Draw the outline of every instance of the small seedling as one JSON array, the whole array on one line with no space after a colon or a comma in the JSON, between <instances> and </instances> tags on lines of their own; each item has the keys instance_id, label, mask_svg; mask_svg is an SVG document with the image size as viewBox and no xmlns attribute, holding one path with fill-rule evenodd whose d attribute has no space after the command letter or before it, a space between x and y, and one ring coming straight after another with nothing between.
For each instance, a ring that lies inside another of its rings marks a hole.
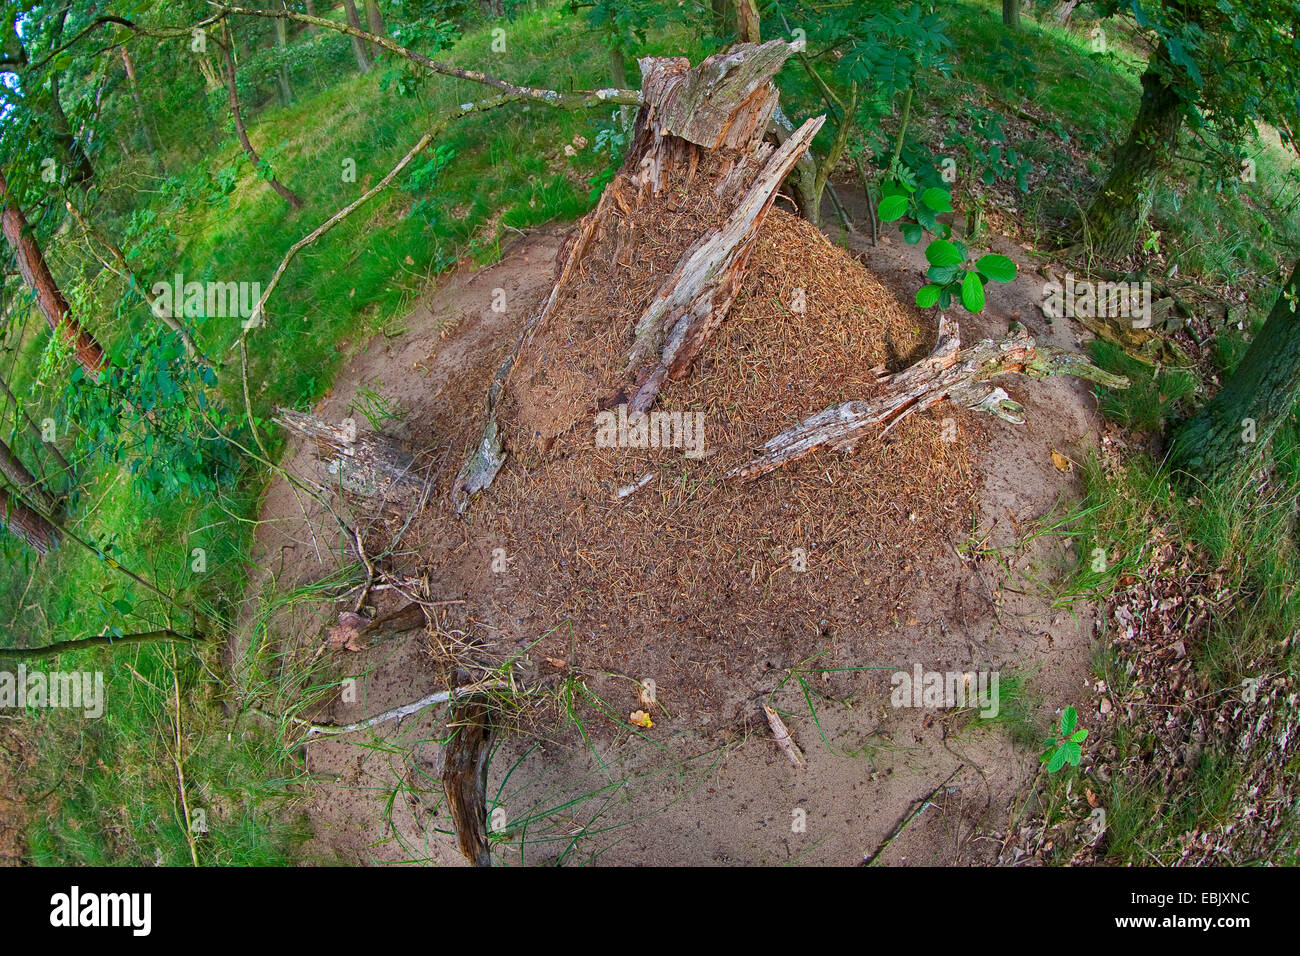
<instances>
[{"instance_id":1,"label":"small seedling","mask_svg":"<svg viewBox=\"0 0 1300 956\"><path fill-rule=\"evenodd\" d=\"M1076 730L1077 720L1077 712L1073 706L1067 706L1061 715L1059 735L1048 739L1044 743L1045 750L1040 758L1040 762L1047 762L1049 773L1055 773L1067 764L1078 767L1082 757L1081 745L1088 735L1088 730L1080 728Z\"/></svg>"}]
</instances>

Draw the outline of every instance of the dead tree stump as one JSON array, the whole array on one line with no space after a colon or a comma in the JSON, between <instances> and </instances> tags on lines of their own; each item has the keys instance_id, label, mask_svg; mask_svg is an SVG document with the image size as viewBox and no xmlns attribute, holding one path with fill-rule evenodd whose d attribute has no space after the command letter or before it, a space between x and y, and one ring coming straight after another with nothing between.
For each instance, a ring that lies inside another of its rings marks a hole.
<instances>
[{"instance_id":1,"label":"dead tree stump","mask_svg":"<svg viewBox=\"0 0 1300 956\"><path fill-rule=\"evenodd\" d=\"M280 408L275 421L294 433L313 442L324 473L324 482L365 500L402 509L420 509L427 500L429 488L427 479L413 451L397 438L379 433L358 433L354 423L334 424L308 414Z\"/></svg>"}]
</instances>

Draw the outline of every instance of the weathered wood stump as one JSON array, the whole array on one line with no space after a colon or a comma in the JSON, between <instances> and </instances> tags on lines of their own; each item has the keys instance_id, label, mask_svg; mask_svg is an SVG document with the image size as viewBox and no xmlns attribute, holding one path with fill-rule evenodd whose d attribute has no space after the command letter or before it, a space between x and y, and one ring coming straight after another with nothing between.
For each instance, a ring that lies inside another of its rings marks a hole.
<instances>
[{"instance_id":1,"label":"weathered wood stump","mask_svg":"<svg viewBox=\"0 0 1300 956\"><path fill-rule=\"evenodd\" d=\"M275 421L294 433L314 442L318 461L322 464L324 482L365 500L404 509L420 509L427 500L430 486L415 453L400 440L380 433L358 432L353 421L335 424L305 413L279 408Z\"/></svg>"},{"instance_id":2,"label":"weathered wood stump","mask_svg":"<svg viewBox=\"0 0 1300 956\"><path fill-rule=\"evenodd\" d=\"M629 344L621 379L603 383L611 405L626 397L630 412L649 409L666 379L685 376L731 308L740 288L749 251L783 181L805 153L825 118L810 118L776 147L763 140L779 99L772 78L792 52L790 44L775 39L765 44L745 43L708 58L693 70L685 58L648 58L641 60L643 98L624 164L591 213L583 219L563 253L553 290L498 373L488 400L488 425L452 489L456 508L462 512L473 494L489 485L506 460L496 421L497 405L512 371L544 349L548 321L579 281L582 265L596 244L611 236L631 242L653 243L656 237L623 227L671 184L694 182L694 188L710 190L726 210L722 218L701 233L659 285L645 310L625 317Z\"/></svg>"}]
</instances>

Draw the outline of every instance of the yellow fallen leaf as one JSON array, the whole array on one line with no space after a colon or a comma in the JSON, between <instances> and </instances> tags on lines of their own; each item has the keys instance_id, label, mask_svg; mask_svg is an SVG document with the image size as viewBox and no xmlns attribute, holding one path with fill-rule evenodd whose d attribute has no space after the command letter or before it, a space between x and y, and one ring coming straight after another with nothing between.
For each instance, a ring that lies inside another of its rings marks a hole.
<instances>
[{"instance_id":1,"label":"yellow fallen leaf","mask_svg":"<svg viewBox=\"0 0 1300 956\"><path fill-rule=\"evenodd\" d=\"M629 719L634 724L642 727L648 729L653 727L653 722L649 714L641 710L636 710L631 713Z\"/></svg>"},{"instance_id":2,"label":"yellow fallen leaf","mask_svg":"<svg viewBox=\"0 0 1300 956\"><path fill-rule=\"evenodd\" d=\"M1066 472L1070 471L1072 466L1070 460L1058 452L1054 450L1051 453L1051 458L1054 466L1062 472Z\"/></svg>"}]
</instances>

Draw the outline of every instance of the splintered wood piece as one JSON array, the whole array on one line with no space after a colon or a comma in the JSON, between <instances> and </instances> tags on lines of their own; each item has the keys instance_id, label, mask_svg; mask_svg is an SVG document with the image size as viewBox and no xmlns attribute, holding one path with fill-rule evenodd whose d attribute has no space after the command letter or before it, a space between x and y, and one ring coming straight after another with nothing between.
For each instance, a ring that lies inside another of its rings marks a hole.
<instances>
[{"instance_id":1,"label":"splintered wood piece","mask_svg":"<svg viewBox=\"0 0 1300 956\"><path fill-rule=\"evenodd\" d=\"M1083 356L1057 348L1037 346L1025 328L1017 324L1008 335L999 340L987 339L961 350L956 323L941 315L938 342L929 356L903 371L883 379L887 384L885 393L869 401L848 401L829 407L764 443L762 454L723 476L751 480L804 457L819 448L847 449L871 434L882 435L907 416L943 401L994 415L1015 424L1024 424L1023 409L989 379L1015 372L1035 378L1064 373L1115 388L1127 388L1129 380L1094 367Z\"/></svg>"},{"instance_id":2,"label":"splintered wood piece","mask_svg":"<svg viewBox=\"0 0 1300 956\"><path fill-rule=\"evenodd\" d=\"M457 728L446 748L443 770L441 777L459 847L462 853L473 865L482 867L491 866L490 846L487 835L487 771L493 736L490 708L483 697L472 697L454 705L449 722Z\"/></svg>"},{"instance_id":3,"label":"splintered wood piece","mask_svg":"<svg viewBox=\"0 0 1300 956\"><path fill-rule=\"evenodd\" d=\"M703 235L684 256L636 325L636 340L628 359L628 371L640 370L637 392L629 403L629 412L646 411L653 403L665 378L680 378L698 356L709 337L725 318L738 293L752 242L775 197L776 190L822 126L825 117L814 117L805 122L770 158L727 222ZM655 351L659 353L657 363L644 367Z\"/></svg>"},{"instance_id":4,"label":"splintered wood piece","mask_svg":"<svg viewBox=\"0 0 1300 956\"><path fill-rule=\"evenodd\" d=\"M777 746L797 769L806 769L807 764L802 752L791 736L784 722L777 712L770 706L764 704L763 709L773 734Z\"/></svg>"},{"instance_id":5,"label":"splintered wood piece","mask_svg":"<svg viewBox=\"0 0 1300 956\"><path fill-rule=\"evenodd\" d=\"M275 421L290 431L313 442L318 458L327 474L327 484L336 485L357 496L405 507L421 508L427 499L428 485L411 450L396 438L378 433L357 433L354 426L338 425L305 413L279 407Z\"/></svg>"}]
</instances>

